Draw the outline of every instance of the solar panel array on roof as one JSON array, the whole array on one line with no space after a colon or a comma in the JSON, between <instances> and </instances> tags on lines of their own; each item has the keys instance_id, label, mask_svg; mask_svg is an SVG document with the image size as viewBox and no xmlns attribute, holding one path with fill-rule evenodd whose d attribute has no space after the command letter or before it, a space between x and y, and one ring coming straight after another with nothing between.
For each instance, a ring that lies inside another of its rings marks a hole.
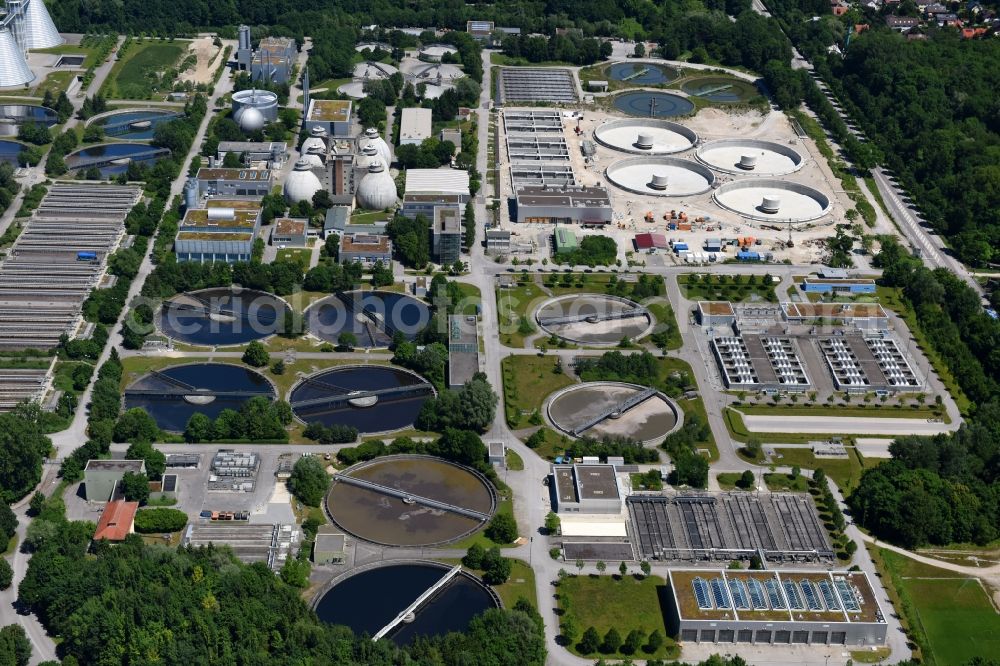
<instances>
[{"instance_id":1,"label":"solar panel array on roof","mask_svg":"<svg viewBox=\"0 0 1000 666\"><path fill-rule=\"evenodd\" d=\"M798 588L792 580L783 580L782 584L789 606L794 610L804 610L805 606Z\"/></svg>"},{"instance_id":2,"label":"solar panel array on roof","mask_svg":"<svg viewBox=\"0 0 1000 666\"><path fill-rule=\"evenodd\" d=\"M747 579L747 586L752 607L756 610L768 610L768 605L765 596L765 591L761 582L754 578Z\"/></svg>"},{"instance_id":3,"label":"solar panel array on roof","mask_svg":"<svg viewBox=\"0 0 1000 666\"><path fill-rule=\"evenodd\" d=\"M799 585L805 598L809 610L814 611L822 611L824 608L823 604L820 600L815 586L810 580L800 580Z\"/></svg>"},{"instance_id":4,"label":"solar panel array on roof","mask_svg":"<svg viewBox=\"0 0 1000 666\"><path fill-rule=\"evenodd\" d=\"M750 609L750 603L746 588L741 580L735 579L727 579L730 594L734 605L737 610L746 610Z\"/></svg>"},{"instance_id":5,"label":"solar panel array on roof","mask_svg":"<svg viewBox=\"0 0 1000 666\"><path fill-rule=\"evenodd\" d=\"M849 612L860 612L860 605L854 592L851 586L845 578L837 577L834 581L837 591L845 609Z\"/></svg>"},{"instance_id":6,"label":"solar panel array on roof","mask_svg":"<svg viewBox=\"0 0 1000 666\"><path fill-rule=\"evenodd\" d=\"M818 584L819 589L827 608L831 610L840 610L841 606L837 598L832 584L826 580L821 580Z\"/></svg>"},{"instance_id":7,"label":"solar panel array on roof","mask_svg":"<svg viewBox=\"0 0 1000 666\"><path fill-rule=\"evenodd\" d=\"M726 589L725 583L722 578L713 578L711 582L712 597L717 608L722 609L728 609L732 607L728 593Z\"/></svg>"},{"instance_id":8,"label":"solar panel array on roof","mask_svg":"<svg viewBox=\"0 0 1000 666\"><path fill-rule=\"evenodd\" d=\"M703 578L696 578L692 581L692 585L698 606L703 610L709 610L713 608L709 595L708 583Z\"/></svg>"},{"instance_id":9,"label":"solar panel array on roof","mask_svg":"<svg viewBox=\"0 0 1000 666\"><path fill-rule=\"evenodd\" d=\"M764 582L765 589L766 587L769 603L773 609L783 610L787 608L783 595L775 579L769 579Z\"/></svg>"}]
</instances>

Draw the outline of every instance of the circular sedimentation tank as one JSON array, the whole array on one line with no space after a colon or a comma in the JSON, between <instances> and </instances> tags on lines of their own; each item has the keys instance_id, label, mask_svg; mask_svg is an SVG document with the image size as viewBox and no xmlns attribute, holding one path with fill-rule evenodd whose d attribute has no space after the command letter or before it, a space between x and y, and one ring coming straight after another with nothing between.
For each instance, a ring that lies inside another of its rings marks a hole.
<instances>
[{"instance_id":1,"label":"circular sedimentation tank","mask_svg":"<svg viewBox=\"0 0 1000 666\"><path fill-rule=\"evenodd\" d=\"M5 140L0 140L0 162L5 162L18 167L18 157L23 149L27 148L27 145L15 141Z\"/></svg>"},{"instance_id":2,"label":"circular sedimentation tank","mask_svg":"<svg viewBox=\"0 0 1000 666\"><path fill-rule=\"evenodd\" d=\"M95 165L100 172L102 177L112 176L127 172L130 163L142 163L150 166L163 157L169 154L168 150L141 143L122 143L96 144L68 154L65 159L65 164L70 171L83 170Z\"/></svg>"},{"instance_id":3,"label":"circular sedimentation tank","mask_svg":"<svg viewBox=\"0 0 1000 666\"><path fill-rule=\"evenodd\" d=\"M693 102L677 94L662 92L640 91L619 94L614 96L613 104L616 109L629 115L642 117L661 118L687 115L693 112L695 108Z\"/></svg>"},{"instance_id":4,"label":"circular sedimentation tank","mask_svg":"<svg viewBox=\"0 0 1000 666\"><path fill-rule=\"evenodd\" d=\"M168 338L188 344L203 346L220 346L244 344L254 340L260 340L283 331L292 311L285 301L273 294L256 290L234 288L212 288L179 294L165 301L157 313L156 324L159 331Z\"/></svg>"},{"instance_id":5,"label":"circular sedimentation tank","mask_svg":"<svg viewBox=\"0 0 1000 666\"><path fill-rule=\"evenodd\" d=\"M360 347L386 347L391 343L394 333L399 332L406 340L413 340L431 321L430 309L426 303L406 294L381 291L349 291L329 296L311 305L305 312L308 330L311 334L325 341L337 344L342 333L353 333Z\"/></svg>"},{"instance_id":6,"label":"circular sedimentation tank","mask_svg":"<svg viewBox=\"0 0 1000 666\"><path fill-rule=\"evenodd\" d=\"M269 122L276 121L278 112L278 98L276 94L267 90L251 89L234 92L231 97L234 121L239 122L240 113L252 108L260 112L264 119Z\"/></svg>"},{"instance_id":7,"label":"circular sedimentation tank","mask_svg":"<svg viewBox=\"0 0 1000 666\"><path fill-rule=\"evenodd\" d=\"M35 105L11 104L0 104L0 136L17 136L20 124L31 122L49 127L58 123L58 115L54 110L47 107Z\"/></svg>"},{"instance_id":8,"label":"circular sedimentation tank","mask_svg":"<svg viewBox=\"0 0 1000 666\"><path fill-rule=\"evenodd\" d=\"M347 574L335 580L330 588L317 598L314 607L319 618L328 623L348 626L357 634L366 633L373 636L391 622L448 573L451 566L427 561L400 561L392 563L378 563ZM431 636L464 631L473 617L491 608L501 607L499 597L478 579L463 570L441 587L442 588L386 636L398 645L406 645L419 636Z\"/></svg>"},{"instance_id":9,"label":"circular sedimentation tank","mask_svg":"<svg viewBox=\"0 0 1000 666\"><path fill-rule=\"evenodd\" d=\"M707 76L689 79L680 85L681 90L689 95L699 97L717 103L735 103L746 102L758 94L756 88L752 83L729 77L719 76Z\"/></svg>"},{"instance_id":10,"label":"circular sedimentation tank","mask_svg":"<svg viewBox=\"0 0 1000 666\"><path fill-rule=\"evenodd\" d=\"M495 512L497 500L495 492L486 478L470 468L438 458L427 456L386 456L358 464L340 473L360 481L354 482L336 478L326 498L326 509L333 521L342 529L360 539L388 546L427 546L455 541L481 528Z\"/></svg>"},{"instance_id":11,"label":"circular sedimentation tank","mask_svg":"<svg viewBox=\"0 0 1000 666\"><path fill-rule=\"evenodd\" d=\"M677 79L679 75L678 70L662 65L639 62L621 62L612 64L606 68L607 75L609 79L635 85L655 85L668 83Z\"/></svg>"},{"instance_id":12,"label":"circular sedimentation tank","mask_svg":"<svg viewBox=\"0 0 1000 666\"><path fill-rule=\"evenodd\" d=\"M697 143L698 137L694 131L680 124L664 120L649 119L643 120L624 119L605 123L594 131L594 138L599 143L613 149L629 153L648 155L662 155L686 151Z\"/></svg>"},{"instance_id":13,"label":"circular sedimentation tank","mask_svg":"<svg viewBox=\"0 0 1000 666\"><path fill-rule=\"evenodd\" d=\"M657 442L682 424L682 413L672 401L658 391L635 405L609 415L592 425L597 418L618 407L634 396L642 394L647 388L639 385L626 383L598 381L572 385L553 394L546 403L545 411L551 423L564 433L576 437L625 437L645 443Z\"/></svg>"},{"instance_id":14,"label":"circular sedimentation tank","mask_svg":"<svg viewBox=\"0 0 1000 666\"><path fill-rule=\"evenodd\" d=\"M572 294L554 298L542 303L535 312L535 320L543 331L573 342L590 345L616 345L625 337L636 340L650 333L655 323L653 316L639 304L626 298L597 294Z\"/></svg>"},{"instance_id":15,"label":"circular sedimentation tank","mask_svg":"<svg viewBox=\"0 0 1000 666\"><path fill-rule=\"evenodd\" d=\"M829 197L816 189L795 182L764 178L760 179L744 179L723 184L714 191L713 198L720 207L750 219L766 221L804 222L817 219L827 214L831 208L831 201Z\"/></svg>"},{"instance_id":16,"label":"circular sedimentation tank","mask_svg":"<svg viewBox=\"0 0 1000 666\"><path fill-rule=\"evenodd\" d=\"M657 196L690 196L704 193L710 190L715 181L715 176L710 169L696 162L672 157L655 156L630 158L616 162L605 170L608 181L620 188L638 194Z\"/></svg>"},{"instance_id":17,"label":"circular sedimentation tank","mask_svg":"<svg viewBox=\"0 0 1000 666\"><path fill-rule=\"evenodd\" d=\"M238 410L249 398L261 396L273 401L276 397L276 389L264 376L243 366L218 363L196 363L175 366L149 372L128 386L125 391L124 408L129 409L138 407L145 409L161 429L178 433L184 430L190 417L196 413L202 413L214 419L225 409Z\"/></svg>"},{"instance_id":18,"label":"circular sedimentation tank","mask_svg":"<svg viewBox=\"0 0 1000 666\"><path fill-rule=\"evenodd\" d=\"M134 109L106 113L90 119L87 124L101 127L107 136L125 140L149 140L153 138L157 125L178 118L181 114L173 111L160 109Z\"/></svg>"},{"instance_id":19,"label":"circular sedimentation tank","mask_svg":"<svg viewBox=\"0 0 1000 666\"><path fill-rule=\"evenodd\" d=\"M291 391L289 401L296 417L304 423L320 422L327 426L338 424L352 426L363 434L382 433L412 427L425 401L435 394L433 386L419 375L400 368L376 365L339 366L304 378Z\"/></svg>"},{"instance_id":20,"label":"circular sedimentation tank","mask_svg":"<svg viewBox=\"0 0 1000 666\"><path fill-rule=\"evenodd\" d=\"M723 139L706 143L698 148L696 155L698 161L718 171L727 173L766 176L778 176L790 174L802 168L804 161L803 155L789 146L774 142L751 139Z\"/></svg>"}]
</instances>

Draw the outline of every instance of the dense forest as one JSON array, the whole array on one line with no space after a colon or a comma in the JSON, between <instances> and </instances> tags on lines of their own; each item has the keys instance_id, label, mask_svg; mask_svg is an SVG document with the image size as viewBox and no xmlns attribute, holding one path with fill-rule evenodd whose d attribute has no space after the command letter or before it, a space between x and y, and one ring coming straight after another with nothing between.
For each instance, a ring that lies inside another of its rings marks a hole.
<instances>
[{"instance_id":1,"label":"dense forest","mask_svg":"<svg viewBox=\"0 0 1000 666\"><path fill-rule=\"evenodd\" d=\"M885 165L897 174L927 219L949 241L962 261L974 266L1000 262L1000 98L995 92L1000 88L1000 41L994 38L964 40L954 28L922 27L926 39L912 40L884 27L884 12L854 11L840 19L829 16L828 4L820 0L772 0L767 3L802 52L809 57L855 121L875 143ZM845 43L845 36L857 22L873 26ZM843 57L826 49L835 44L845 51Z\"/></svg>"},{"instance_id":2,"label":"dense forest","mask_svg":"<svg viewBox=\"0 0 1000 666\"><path fill-rule=\"evenodd\" d=\"M299 591L281 581L263 564L244 565L225 548L177 549L144 545L140 537L132 535L120 546L99 545L88 555L94 524L68 521L56 516L34 521L47 526L31 539L35 552L19 591L19 602L34 610L51 633L62 638L59 647L64 666L82 664L194 664L203 663L317 665L326 664L360 665L435 664L445 666L471 664L541 665L546 655L539 616L528 610L491 610L473 619L466 633L421 640L403 649L388 641L371 642L367 636L354 636L348 629L322 624L299 596Z\"/></svg>"},{"instance_id":3,"label":"dense forest","mask_svg":"<svg viewBox=\"0 0 1000 666\"><path fill-rule=\"evenodd\" d=\"M897 439L891 446L892 460L865 471L856 490L847 498L856 521L880 537L909 547L957 542L987 543L1000 535L1000 403L997 399L1000 368L1000 323L984 313L973 290L949 271L929 269L894 242L886 241L875 262L885 270L880 283L901 289L929 341L965 393L975 403L972 414L957 432L932 438L910 437Z\"/></svg>"}]
</instances>

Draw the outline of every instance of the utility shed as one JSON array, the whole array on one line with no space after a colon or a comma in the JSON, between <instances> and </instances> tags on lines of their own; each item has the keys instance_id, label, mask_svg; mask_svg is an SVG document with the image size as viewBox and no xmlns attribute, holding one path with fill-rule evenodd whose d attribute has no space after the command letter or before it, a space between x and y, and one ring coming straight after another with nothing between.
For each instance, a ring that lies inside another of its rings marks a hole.
<instances>
[{"instance_id":1,"label":"utility shed","mask_svg":"<svg viewBox=\"0 0 1000 666\"><path fill-rule=\"evenodd\" d=\"M120 482L126 472L137 474L145 474L145 464L143 460L106 460L90 459L87 464L84 471L85 494L88 502L108 502L115 484Z\"/></svg>"},{"instance_id":2,"label":"utility shed","mask_svg":"<svg viewBox=\"0 0 1000 666\"><path fill-rule=\"evenodd\" d=\"M571 230L564 228L557 228L554 235L555 243L555 249L556 253L568 252L577 249L578 245L578 241L576 236Z\"/></svg>"},{"instance_id":3,"label":"utility shed","mask_svg":"<svg viewBox=\"0 0 1000 666\"><path fill-rule=\"evenodd\" d=\"M319 526L314 544L313 555L314 563L318 565L335 564L343 564L346 558L346 536L336 531L334 527L330 525Z\"/></svg>"}]
</instances>

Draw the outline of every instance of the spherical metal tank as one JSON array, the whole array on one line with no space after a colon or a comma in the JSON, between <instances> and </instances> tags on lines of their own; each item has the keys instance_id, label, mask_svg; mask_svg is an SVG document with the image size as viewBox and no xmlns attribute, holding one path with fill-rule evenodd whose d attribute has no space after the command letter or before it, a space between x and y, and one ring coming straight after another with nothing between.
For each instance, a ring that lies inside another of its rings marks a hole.
<instances>
[{"instance_id":1,"label":"spherical metal tank","mask_svg":"<svg viewBox=\"0 0 1000 666\"><path fill-rule=\"evenodd\" d=\"M284 186L284 195L287 202L294 203L304 200L311 201L314 194L322 189L322 184L319 179L312 171L308 162L299 159L295 165L293 170L286 179Z\"/></svg>"},{"instance_id":2,"label":"spherical metal tank","mask_svg":"<svg viewBox=\"0 0 1000 666\"><path fill-rule=\"evenodd\" d=\"M395 183L385 166L380 160L372 163L367 174L361 179L356 194L358 206L368 210L382 210L396 204L397 200Z\"/></svg>"},{"instance_id":3,"label":"spherical metal tank","mask_svg":"<svg viewBox=\"0 0 1000 666\"><path fill-rule=\"evenodd\" d=\"M262 130L266 124L266 120L263 114L257 109L253 107L247 107L238 114L237 122L243 132L250 133Z\"/></svg>"}]
</instances>

